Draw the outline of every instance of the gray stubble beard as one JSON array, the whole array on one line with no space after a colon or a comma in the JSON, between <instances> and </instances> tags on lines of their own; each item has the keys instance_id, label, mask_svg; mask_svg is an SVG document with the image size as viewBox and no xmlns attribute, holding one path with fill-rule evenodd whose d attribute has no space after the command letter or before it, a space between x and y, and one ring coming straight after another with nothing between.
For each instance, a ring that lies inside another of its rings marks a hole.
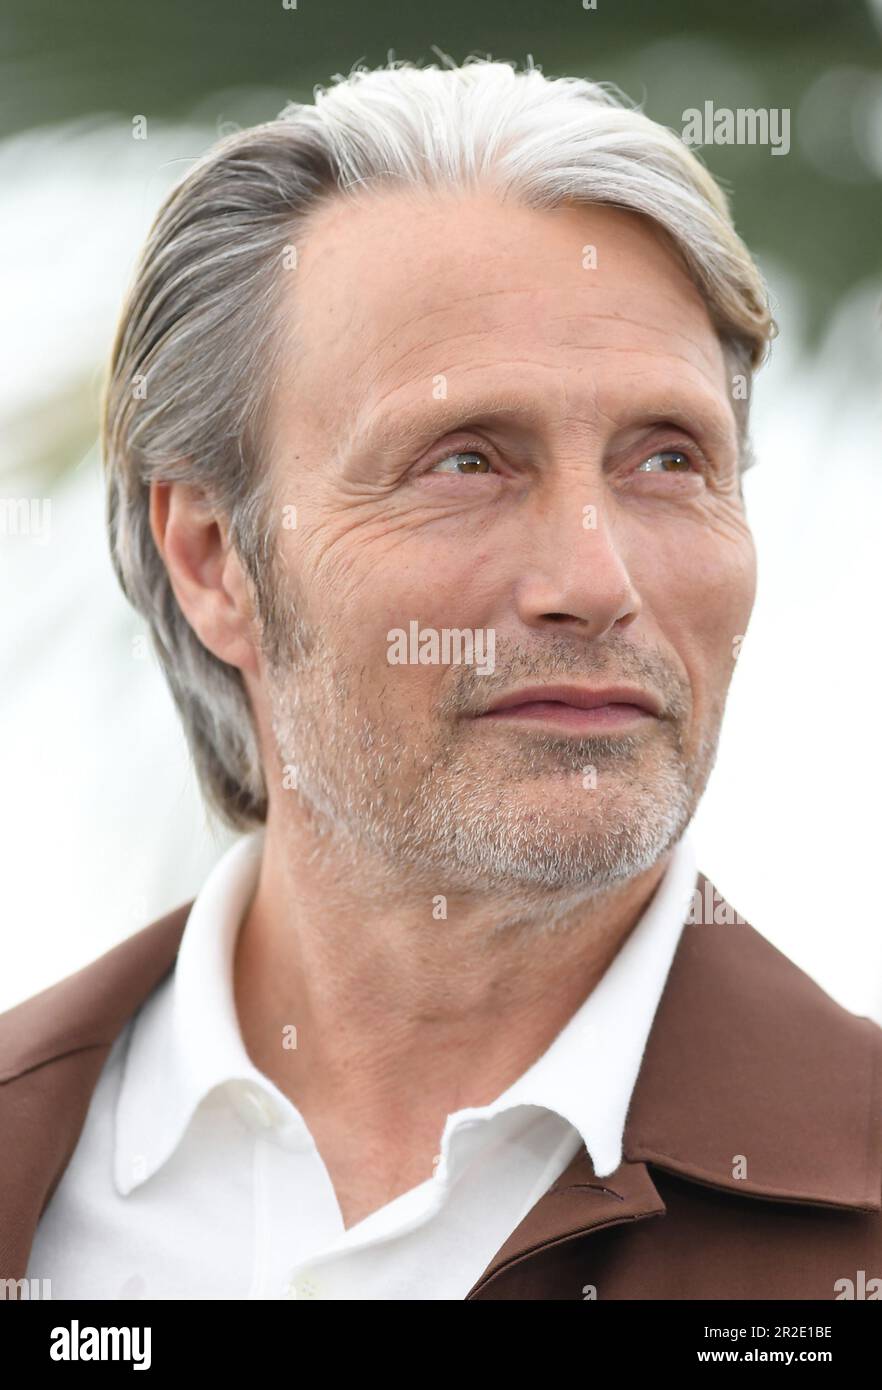
<instances>
[{"instance_id":1,"label":"gray stubble beard","mask_svg":"<svg viewBox=\"0 0 882 1390\"><path fill-rule=\"evenodd\" d=\"M358 674L333 656L316 633L290 623L285 634L273 634L270 692L273 736L281 765L295 769L296 793L316 838L317 851L345 848L357 873L359 857L381 862L390 879L424 880L437 891L486 892L527 905L554 895L561 912L580 899L612 889L649 868L678 841L693 815L715 760L722 706L690 758L684 754L682 732L690 705L687 687L671 682L670 671L656 664L652 674L667 673L668 712L648 733L574 739L543 733L515 731L502 759L499 728L487 740L486 772L468 763L462 736L478 732L472 720L448 716L479 688L473 673L464 673L445 698L432 747L421 749L408 741L408 728L358 712ZM517 793L532 781L560 775L562 795L572 796L572 783L588 765L596 769L596 788L579 790L591 809L583 833ZM543 679L575 667L573 645L555 638L548 646ZM587 647L578 652L579 675L584 675Z\"/></svg>"}]
</instances>

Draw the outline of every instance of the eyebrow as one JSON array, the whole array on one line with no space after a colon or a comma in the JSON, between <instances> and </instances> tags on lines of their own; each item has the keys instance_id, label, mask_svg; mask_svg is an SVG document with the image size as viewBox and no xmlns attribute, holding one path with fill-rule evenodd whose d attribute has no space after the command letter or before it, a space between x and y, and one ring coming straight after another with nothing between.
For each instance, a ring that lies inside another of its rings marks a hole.
<instances>
[{"instance_id":1,"label":"eyebrow","mask_svg":"<svg viewBox=\"0 0 882 1390\"><path fill-rule=\"evenodd\" d=\"M390 455L408 455L421 444L457 430L477 429L514 422L538 431L544 424L542 407L504 391L479 393L469 398L449 398L416 406L409 404L400 410L375 415L362 425L356 420L346 436L341 451L344 458L380 452ZM677 398L662 396L644 401L620 426L616 432L661 424L669 424L689 434L700 434L718 449L737 445L737 424L733 410L731 423L724 423L719 410L701 400L692 401L680 394Z\"/></svg>"},{"instance_id":2,"label":"eyebrow","mask_svg":"<svg viewBox=\"0 0 882 1390\"><path fill-rule=\"evenodd\" d=\"M675 401L660 401L656 407L650 404L640 408L623 428L638 428L659 423L669 423L687 433L699 433L709 440L713 446L722 448L737 443L737 423L733 410L731 414L731 422L723 423L723 416L712 407L702 404L682 405Z\"/></svg>"},{"instance_id":3,"label":"eyebrow","mask_svg":"<svg viewBox=\"0 0 882 1390\"><path fill-rule=\"evenodd\" d=\"M450 398L404 407L400 410L372 416L363 426L356 420L343 442L343 455L367 454L381 450L386 453L407 453L425 439L438 438L457 429L485 426L525 417L536 426L540 420L535 407L530 403L504 392L480 393L472 398Z\"/></svg>"}]
</instances>

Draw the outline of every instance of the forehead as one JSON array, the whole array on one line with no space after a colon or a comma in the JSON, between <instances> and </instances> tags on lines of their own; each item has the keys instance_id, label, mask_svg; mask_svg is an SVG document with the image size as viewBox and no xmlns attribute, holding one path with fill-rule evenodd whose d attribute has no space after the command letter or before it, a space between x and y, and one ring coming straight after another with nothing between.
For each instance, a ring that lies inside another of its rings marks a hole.
<instances>
[{"instance_id":1,"label":"forehead","mask_svg":"<svg viewBox=\"0 0 882 1390\"><path fill-rule=\"evenodd\" d=\"M635 213L599 205L537 209L501 202L491 193L384 189L336 197L311 216L300 244L297 273L283 288L296 326L296 368L282 397L296 395L299 419L340 438L381 405L432 396L439 375L464 387L515 385L518 392L536 391L554 409L564 405L579 414L586 402L614 414L642 392L685 400L691 395L730 417L722 349L703 299L680 262L653 224Z\"/></svg>"}]
</instances>

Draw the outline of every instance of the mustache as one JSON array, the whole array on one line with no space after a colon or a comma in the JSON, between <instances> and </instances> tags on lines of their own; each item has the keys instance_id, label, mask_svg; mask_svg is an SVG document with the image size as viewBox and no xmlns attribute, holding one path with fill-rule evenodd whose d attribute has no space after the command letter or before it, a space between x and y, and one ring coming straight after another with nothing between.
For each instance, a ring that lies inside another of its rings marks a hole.
<instances>
[{"instance_id":1,"label":"mustache","mask_svg":"<svg viewBox=\"0 0 882 1390\"><path fill-rule=\"evenodd\" d=\"M663 717L677 722L685 717L691 705L691 689L686 676L671 658L654 649L636 645L632 640L619 635L579 647L572 639L545 639L527 644L512 640L497 631L495 667L492 674L480 675L472 666L451 667L452 680L441 701L441 713L452 717L478 714L512 686L551 684L564 678L572 682L611 685L627 683L638 685L658 697Z\"/></svg>"}]
</instances>

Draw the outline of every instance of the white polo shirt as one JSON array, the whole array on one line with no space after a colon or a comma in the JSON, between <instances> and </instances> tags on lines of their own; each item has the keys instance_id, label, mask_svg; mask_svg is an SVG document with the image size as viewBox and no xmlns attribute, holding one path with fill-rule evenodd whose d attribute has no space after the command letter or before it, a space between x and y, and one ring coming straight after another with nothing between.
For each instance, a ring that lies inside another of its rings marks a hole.
<instances>
[{"instance_id":1,"label":"white polo shirt","mask_svg":"<svg viewBox=\"0 0 882 1390\"><path fill-rule=\"evenodd\" d=\"M678 844L652 902L598 984L542 1056L491 1104L450 1113L440 1136L434 1175L346 1230L327 1169L299 1110L250 1060L241 1037L234 1001L232 964L237 934L256 887L264 831L257 831L234 844L209 875L189 914L175 968L153 992L116 1040L102 1070L77 1147L38 1226L27 1271L29 1277L50 1278L53 1298L287 1299L463 1299L517 1225L584 1143L600 1177L619 1167L625 1119L648 1035L696 884L696 860L688 835Z\"/></svg>"}]
</instances>

